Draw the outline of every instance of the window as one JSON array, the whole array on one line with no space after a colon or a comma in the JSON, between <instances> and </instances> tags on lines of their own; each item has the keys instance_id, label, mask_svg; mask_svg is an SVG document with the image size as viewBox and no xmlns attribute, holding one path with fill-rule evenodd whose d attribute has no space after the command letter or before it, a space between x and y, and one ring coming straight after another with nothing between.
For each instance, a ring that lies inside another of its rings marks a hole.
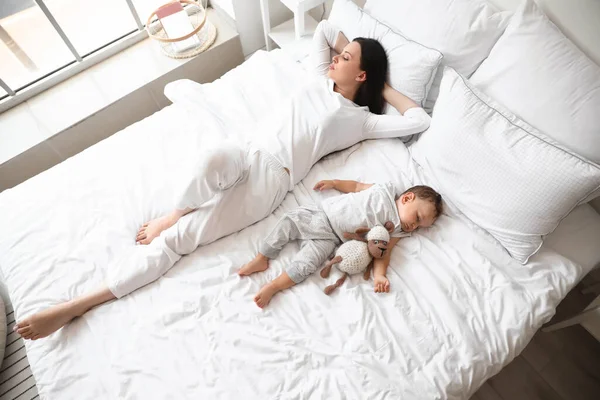
<instances>
[{"instance_id":1,"label":"window","mask_svg":"<svg viewBox=\"0 0 600 400\"><path fill-rule=\"evenodd\" d=\"M93 2L77 0L44 0L46 5L79 54L83 56L90 53L119 38L136 31L138 27L126 1L122 0L103 0L99 2Z\"/></svg>"},{"instance_id":2,"label":"window","mask_svg":"<svg viewBox=\"0 0 600 400\"><path fill-rule=\"evenodd\" d=\"M59 82L146 37L144 25L149 15L160 6L173 0L103 0L99 2L76 0L0 0L0 112L17 104L33 94L27 93L27 89L35 85L38 92ZM55 77L58 79L43 79L47 77Z\"/></svg>"},{"instance_id":3,"label":"window","mask_svg":"<svg viewBox=\"0 0 600 400\"><path fill-rule=\"evenodd\" d=\"M13 91L17 91L31 82L53 71L61 68L77 60L40 9L34 4L21 9L15 8L11 9L12 13L3 15L0 21L0 52L0 77ZM5 9L5 5L1 5L2 11Z\"/></svg>"}]
</instances>

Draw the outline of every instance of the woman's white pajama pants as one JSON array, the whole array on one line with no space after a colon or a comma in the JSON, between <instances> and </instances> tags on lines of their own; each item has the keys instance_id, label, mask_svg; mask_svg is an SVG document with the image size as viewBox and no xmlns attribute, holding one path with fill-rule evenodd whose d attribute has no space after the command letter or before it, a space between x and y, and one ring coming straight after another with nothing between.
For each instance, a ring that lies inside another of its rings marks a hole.
<instances>
[{"instance_id":1,"label":"woman's white pajama pants","mask_svg":"<svg viewBox=\"0 0 600 400\"><path fill-rule=\"evenodd\" d=\"M201 157L193 176L187 181L176 207L180 209L187 208L196 208L196 210L184 216L173 226L165 231L148 245L138 245L126 256L121 258L108 269L107 284L112 293L119 298L159 278L171 268L181 257L194 251L198 246L205 245L225 236L238 231L268 216L280 205L290 188L290 177L281 164L270 153L256 148L227 143Z\"/></svg>"}]
</instances>

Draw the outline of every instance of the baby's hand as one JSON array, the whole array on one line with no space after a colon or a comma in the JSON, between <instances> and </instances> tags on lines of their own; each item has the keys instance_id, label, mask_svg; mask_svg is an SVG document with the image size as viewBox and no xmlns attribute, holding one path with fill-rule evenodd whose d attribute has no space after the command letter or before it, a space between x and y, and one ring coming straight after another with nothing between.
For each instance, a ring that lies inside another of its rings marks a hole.
<instances>
[{"instance_id":1,"label":"baby's hand","mask_svg":"<svg viewBox=\"0 0 600 400\"><path fill-rule=\"evenodd\" d=\"M389 280L388 280L386 276L375 276L374 279L374 291L377 293L389 292L390 286Z\"/></svg>"},{"instance_id":2,"label":"baby's hand","mask_svg":"<svg viewBox=\"0 0 600 400\"><path fill-rule=\"evenodd\" d=\"M314 187L313 190L318 191L322 191L331 189L335 187L335 184L333 180L321 180L323 181L319 181Z\"/></svg>"}]
</instances>

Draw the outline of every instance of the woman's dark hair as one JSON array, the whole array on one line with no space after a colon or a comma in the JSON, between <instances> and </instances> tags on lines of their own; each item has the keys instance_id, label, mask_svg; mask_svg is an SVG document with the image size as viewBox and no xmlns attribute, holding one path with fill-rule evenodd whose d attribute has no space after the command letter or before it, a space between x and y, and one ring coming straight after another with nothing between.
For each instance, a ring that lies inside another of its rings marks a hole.
<instances>
[{"instance_id":1,"label":"woman's dark hair","mask_svg":"<svg viewBox=\"0 0 600 400\"><path fill-rule=\"evenodd\" d=\"M360 106L367 106L372 113L377 114L382 114L384 105L383 91L388 72L388 61L386 53L383 47L378 41L374 39L358 37L353 40L361 46L361 52L360 69L366 72L366 80L362 83L357 92L354 102Z\"/></svg>"}]
</instances>

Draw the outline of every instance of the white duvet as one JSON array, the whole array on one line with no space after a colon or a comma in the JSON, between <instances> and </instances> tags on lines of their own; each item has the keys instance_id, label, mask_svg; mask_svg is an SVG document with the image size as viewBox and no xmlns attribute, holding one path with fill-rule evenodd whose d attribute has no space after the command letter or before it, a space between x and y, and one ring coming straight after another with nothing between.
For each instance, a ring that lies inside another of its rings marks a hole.
<instances>
[{"instance_id":1,"label":"white duvet","mask_svg":"<svg viewBox=\"0 0 600 400\"><path fill-rule=\"evenodd\" d=\"M381 140L362 143L319 162L270 217L246 229L200 249L182 259L163 278L119 300L98 307L46 339L27 343L27 353L42 399L442 399L468 398L484 381L517 355L570 289L591 267L565 258L546 246L524 266L511 259L495 240L451 210L431 227L400 241L393 253L388 275L392 285L390 294L374 294L372 283L355 276L329 298L322 292L327 283L318 275L275 297L265 310L258 309L251 299L261 286L278 275L299 246L290 243L268 271L244 278L237 277L236 270L256 253L258 244L285 211L297 206L317 203L334 193L316 193L310 190L317 180L329 178L353 179L370 182L400 179L407 186L420 182L418 172L413 169L408 152L400 140ZM141 223L166 212L171 207L173 174L185 167L207 140L220 140L210 133L216 122L203 113L193 115L174 104L15 188L0 194L0 264L18 319L101 285L113 260L133 248L135 232ZM233 134L243 136L284 92L285 85L302 79L298 65L275 52L261 53L206 89L222 121ZM592 211L587 220L600 217Z\"/></svg>"}]
</instances>

